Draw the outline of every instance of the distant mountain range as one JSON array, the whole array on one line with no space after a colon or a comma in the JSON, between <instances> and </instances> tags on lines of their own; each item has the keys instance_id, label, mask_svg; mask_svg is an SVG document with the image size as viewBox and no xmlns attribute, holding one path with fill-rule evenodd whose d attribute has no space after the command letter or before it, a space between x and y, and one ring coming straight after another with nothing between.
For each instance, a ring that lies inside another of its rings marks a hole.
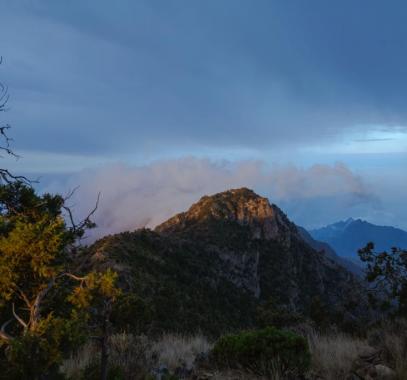
<instances>
[{"instance_id":1,"label":"distant mountain range","mask_svg":"<svg viewBox=\"0 0 407 380\"><path fill-rule=\"evenodd\" d=\"M243 188L203 197L187 211L176 215L152 231L146 229L109 236L97 241L91 248L89 264L97 268L111 267L119 272L120 283L129 296L128 302L134 305L134 312L129 313L129 303L117 317L127 325L144 326L141 330L149 329L153 331L169 330L184 331L199 330L215 334L255 324L258 307L270 301L302 314L308 314L315 302L321 302L326 312L351 320L366 313L362 289L359 281L327 245L316 241L304 230L293 224L278 207L249 189Z\"/></svg>"},{"instance_id":2,"label":"distant mountain range","mask_svg":"<svg viewBox=\"0 0 407 380\"><path fill-rule=\"evenodd\" d=\"M358 256L358 249L362 248L369 242L374 242L376 251L390 250L392 247L407 248L407 232L400 229L388 226L383 226L375 225L360 219L349 218L348 220L335 223L322 228L310 230L309 232L312 237L319 241L325 242L331 246L338 255L354 262L360 264Z\"/></svg>"}]
</instances>

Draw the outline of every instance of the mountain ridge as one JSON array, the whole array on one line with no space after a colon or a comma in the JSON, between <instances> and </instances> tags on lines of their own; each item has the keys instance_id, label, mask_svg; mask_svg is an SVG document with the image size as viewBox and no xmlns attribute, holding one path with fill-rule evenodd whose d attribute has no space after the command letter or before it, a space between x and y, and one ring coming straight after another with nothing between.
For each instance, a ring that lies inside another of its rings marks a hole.
<instances>
[{"instance_id":1,"label":"mountain ridge","mask_svg":"<svg viewBox=\"0 0 407 380\"><path fill-rule=\"evenodd\" d=\"M312 248L301 236L297 228L277 206L247 188L241 188L203 197L186 211L176 215L160 225L153 231L145 229L108 236L98 241L91 247L93 264L100 267L114 266L119 269L119 276L126 289L144 304L150 313L150 328L159 330L164 324L166 329L186 330L190 329L212 330L215 334L233 327L250 327L256 322L256 309L271 299L289 310L303 314L309 313L315 300L321 303L329 314L339 315L345 320L355 320L355 316L365 315L366 307L361 296L362 290L359 282L354 275L323 252ZM166 319L164 315L171 315L171 320Z\"/></svg>"},{"instance_id":2,"label":"mountain ridge","mask_svg":"<svg viewBox=\"0 0 407 380\"><path fill-rule=\"evenodd\" d=\"M328 243L336 251L339 256L359 262L357 251L365 246L369 242L374 242L376 250L381 251L388 250L395 246L401 248L407 247L407 231L390 226L383 226L373 224L361 219L356 219L350 218L345 221L340 221L318 229L312 229L309 232L314 239Z\"/></svg>"}]
</instances>

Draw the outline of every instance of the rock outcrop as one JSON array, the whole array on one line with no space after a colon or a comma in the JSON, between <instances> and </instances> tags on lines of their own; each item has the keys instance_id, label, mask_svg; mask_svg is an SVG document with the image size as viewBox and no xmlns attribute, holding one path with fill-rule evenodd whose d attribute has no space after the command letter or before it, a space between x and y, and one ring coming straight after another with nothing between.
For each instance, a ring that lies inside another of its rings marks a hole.
<instances>
[{"instance_id":1,"label":"rock outcrop","mask_svg":"<svg viewBox=\"0 0 407 380\"><path fill-rule=\"evenodd\" d=\"M201 224L210 223L223 222L236 223L240 225L249 227L252 239L276 240L282 242L288 243L292 234L298 235L295 225L289 221L285 214L275 205L269 203L268 199L258 195L251 190L246 188L231 190L210 196L204 196L186 212L178 214L154 229L158 232L169 234L182 232Z\"/></svg>"}]
</instances>

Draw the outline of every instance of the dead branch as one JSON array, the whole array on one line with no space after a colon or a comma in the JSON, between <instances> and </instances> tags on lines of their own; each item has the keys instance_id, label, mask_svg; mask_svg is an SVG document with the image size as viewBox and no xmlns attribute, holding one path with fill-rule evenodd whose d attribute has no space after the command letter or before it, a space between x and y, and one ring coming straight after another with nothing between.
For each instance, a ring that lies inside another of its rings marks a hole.
<instances>
[{"instance_id":1,"label":"dead branch","mask_svg":"<svg viewBox=\"0 0 407 380\"><path fill-rule=\"evenodd\" d=\"M84 281L88 278L85 276L81 277L74 275L70 273L64 273L63 275L78 281Z\"/></svg>"},{"instance_id":2,"label":"dead branch","mask_svg":"<svg viewBox=\"0 0 407 380\"><path fill-rule=\"evenodd\" d=\"M16 181L22 182L28 186L29 186L33 185L31 184L38 181L29 180L27 177L19 175L13 175L10 171L6 169L0 168L0 180L3 180L5 183L10 184Z\"/></svg>"},{"instance_id":3,"label":"dead branch","mask_svg":"<svg viewBox=\"0 0 407 380\"><path fill-rule=\"evenodd\" d=\"M0 135L3 139L5 142L5 146L0 146L0 150L4 151L5 152L9 155L14 157L18 159L20 156L15 153L10 147L10 143L14 140L8 136L7 131L12 127L8 124L7 124L0 127ZM1 108L1 103L0 106Z\"/></svg>"},{"instance_id":4,"label":"dead branch","mask_svg":"<svg viewBox=\"0 0 407 380\"><path fill-rule=\"evenodd\" d=\"M31 304L28 298L25 294L21 289L20 287L15 284L14 285L14 286L17 291L19 295L20 299L22 299L28 308L32 307L31 306Z\"/></svg>"},{"instance_id":5,"label":"dead branch","mask_svg":"<svg viewBox=\"0 0 407 380\"><path fill-rule=\"evenodd\" d=\"M72 197L76 192L79 188L81 186L77 186L72 189L73 190L68 191L67 195L64 198L64 202L65 202L72 198Z\"/></svg>"},{"instance_id":6,"label":"dead branch","mask_svg":"<svg viewBox=\"0 0 407 380\"><path fill-rule=\"evenodd\" d=\"M41 313L40 315L41 309L41 304L43 300L47 294L53 287L55 285L56 279L57 278L53 278L48 284L47 287L40 291L37 295L33 303L30 308L30 320L29 324L31 329L35 329L38 321L40 319Z\"/></svg>"},{"instance_id":7,"label":"dead branch","mask_svg":"<svg viewBox=\"0 0 407 380\"><path fill-rule=\"evenodd\" d=\"M101 193L99 192L97 196L97 199L94 207L83 220L78 223L75 222L72 211L70 207L64 205L63 208L67 213L71 224L71 228L72 232L76 233L84 229L92 223L91 218L93 215L97 210L99 205ZM66 200L72 197L74 193L78 188L77 186L75 189L71 191L68 195L68 196L69 197L64 199Z\"/></svg>"},{"instance_id":8,"label":"dead branch","mask_svg":"<svg viewBox=\"0 0 407 380\"><path fill-rule=\"evenodd\" d=\"M17 314L15 310L15 306L13 302L12 304L12 312L15 319L23 326L25 330L28 328L28 324L20 317Z\"/></svg>"},{"instance_id":9,"label":"dead branch","mask_svg":"<svg viewBox=\"0 0 407 380\"><path fill-rule=\"evenodd\" d=\"M9 124L0 125L0 136L3 140L3 142L0 146L0 151L4 152L8 155L17 159L20 157L10 148L10 144L13 140L8 136L7 131L11 128ZM17 176L12 174L6 169L0 167L0 182L2 181L7 184L12 183L16 181L20 181L29 186L31 185L31 181L24 176ZM1 82L0 83L0 112L5 112L9 109L6 108L9 98L8 87ZM0 66L4 60L0 55Z\"/></svg>"},{"instance_id":10,"label":"dead branch","mask_svg":"<svg viewBox=\"0 0 407 380\"><path fill-rule=\"evenodd\" d=\"M7 342L13 339L14 338L5 331L5 330L8 325L12 322L12 319L11 319L7 321L1 326L0 333L0 338L6 341Z\"/></svg>"}]
</instances>

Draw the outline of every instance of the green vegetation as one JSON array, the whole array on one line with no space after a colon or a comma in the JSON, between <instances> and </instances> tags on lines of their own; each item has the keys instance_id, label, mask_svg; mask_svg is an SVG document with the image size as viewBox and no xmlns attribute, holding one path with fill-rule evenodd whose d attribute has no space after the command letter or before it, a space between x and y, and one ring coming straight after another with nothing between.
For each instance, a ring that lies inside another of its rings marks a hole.
<instances>
[{"instance_id":1,"label":"green vegetation","mask_svg":"<svg viewBox=\"0 0 407 380\"><path fill-rule=\"evenodd\" d=\"M37 195L31 186L19 181L0 186L0 321L1 325L0 338L0 364L1 376L8 379L39 379L42 375L56 377L63 358L74 347L85 340L89 334L89 323L95 324L96 316L100 314L106 319L105 308L118 296L119 292L115 285L117 275L111 271L100 272L79 270L79 263L86 251L76 243L88 228L94 226L88 217L78 224L67 225L63 216L63 210L67 210L64 199L58 195Z\"/></svg>"},{"instance_id":2,"label":"green vegetation","mask_svg":"<svg viewBox=\"0 0 407 380\"><path fill-rule=\"evenodd\" d=\"M396 304L396 314L400 316L407 317L407 250L394 247L390 252L375 252L374 247L374 243L370 242L364 248L360 249L358 253L361 260L367 264L366 280L374 285L371 288L371 299L372 303L379 306L383 309L389 309Z\"/></svg>"},{"instance_id":3,"label":"green vegetation","mask_svg":"<svg viewBox=\"0 0 407 380\"><path fill-rule=\"evenodd\" d=\"M213 351L213 356L214 360L218 366L222 367L226 366L230 368L243 368L248 369L260 375L268 375L274 370L276 365L281 369L283 373L293 373L302 374L308 370L310 363L310 355L306 339L291 332L280 330L274 327L269 327L264 329L256 331L248 331L233 335L227 335L220 338L215 345Z\"/></svg>"},{"instance_id":4,"label":"green vegetation","mask_svg":"<svg viewBox=\"0 0 407 380\"><path fill-rule=\"evenodd\" d=\"M165 237L148 230L143 230L132 233L124 233L101 239L92 246L90 254L94 255L98 252L103 252L103 258L94 264L96 268L119 265L122 269L120 273L121 278L120 282L124 290L124 297L118 300L117 308L113 312L112 319L117 329L123 329L136 333L160 334L164 332L176 332L193 333L203 331L209 336L219 336L222 332L255 326L255 301L251 295L241 289L239 289L215 272L220 266L220 260L214 254L208 255L198 249L196 244Z\"/></svg>"}]
</instances>

